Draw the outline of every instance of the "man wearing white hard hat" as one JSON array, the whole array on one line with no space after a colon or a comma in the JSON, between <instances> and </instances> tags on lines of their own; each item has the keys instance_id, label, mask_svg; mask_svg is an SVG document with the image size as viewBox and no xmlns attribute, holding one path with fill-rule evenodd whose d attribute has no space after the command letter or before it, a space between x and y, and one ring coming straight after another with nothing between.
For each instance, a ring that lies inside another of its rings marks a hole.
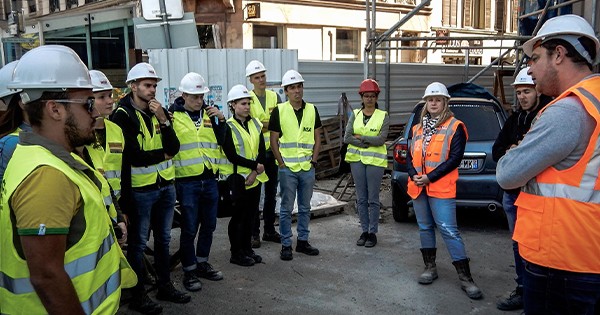
<instances>
[{"instance_id":1,"label":"man wearing white hard hat","mask_svg":"<svg viewBox=\"0 0 600 315\"><path fill-rule=\"evenodd\" d=\"M497 162L508 150L518 144L529 129L532 121L542 107L546 105L551 99L544 95L538 95L533 81L531 77L528 73L529 67L521 69L511 85L514 87L518 103L518 110L508 118L498 136L492 148L492 154L493 160ZM522 295L523 297L523 276L524 265L521 257L519 256L517 243L513 241L513 249L515 261L516 281L517 285L516 289L506 298L498 301L497 308L503 310L510 310L521 309L523 306ZM520 189L504 190L503 199L503 206L508 222L509 230L512 236L517 216L517 209L514 203L518 196Z\"/></svg>"},{"instance_id":2,"label":"man wearing white hard hat","mask_svg":"<svg viewBox=\"0 0 600 315\"><path fill-rule=\"evenodd\" d=\"M523 45L524 52L531 58L529 72L539 92L556 98L552 102L540 110L529 131L518 145L507 152L498 162L497 179L501 187L508 190L522 187L517 201L518 215L513 238L518 244L519 253L525 262L523 285L524 310L526 314L592 314L600 293L600 186L598 157L600 153L598 142L600 134L600 75L592 73L592 66L596 63L600 49L600 43L589 23L578 15L563 15L548 20L540 29L537 35Z\"/></svg>"},{"instance_id":3,"label":"man wearing white hard hat","mask_svg":"<svg viewBox=\"0 0 600 315\"><path fill-rule=\"evenodd\" d=\"M209 107L204 100L204 95L210 91L203 77L199 73L189 72L180 80L179 91L183 94L176 99L169 110L173 115L173 126L180 142L180 150L174 157L177 197L180 205L181 219L180 253L184 273L183 284L188 291L199 291L202 286L199 277L214 281L223 279L222 273L214 269L208 261L217 221L217 208L219 197L217 182L215 175L219 169L219 165L227 162L220 148L224 132L225 118L222 113L217 107Z\"/></svg>"},{"instance_id":4,"label":"man wearing white hard hat","mask_svg":"<svg viewBox=\"0 0 600 315\"><path fill-rule=\"evenodd\" d=\"M304 79L296 70L289 70L282 77L282 86L288 99L285 103L280 104L272 111L269 126L271 147L279 167L279 177L281 196L281 204L279 214L279 218L282 249L280 253L280 258L285 261L293 260L292 245L292 220L291 216L296 196L298 201L297 238L296 251L312 256L319 255L319 250L309 244L309 226L312 194L315 180L315 170L321 145L320 130L322 126L318 110L314 105L303 100Z\"/></svg>"},{"instance_id":5,"label":"man wearing white hard hat","mask_svg":"<svg viewBox=\"0 0 600 315\"><path fill-rule=\"evenodd\" d=\"M278 168L270 146L270 134L268 130L270 116L273 111L281 101L279 94L267 89L267 78L265 66L259 60L251 60L246 67L246 75L249 81L253 86L253 90L250 91L251 101L250 115L260 120L263 125L263 133L266 149L265 171L269 179L264 186L263 221L264 219L263 241L281 243L280 235L274 228L277 187L278 182L277 177ZM260 213L254 218L252 236L252 245L254 249L260 247Z\"/></svg>"},{"instance_id":6,"label":"man wearing white hard hat","mask_svg":"<svg viewBox=\"0 0 600 315\"><path fill-rule=\"evenodd\" d=\"M0 272L2 279L0 290L0 306L2 314L115 314L119 308L122 288L133 287L136 282L136 277L118 245L101 192L103 185L99 180L102 176L85 162L75 149L95 141L94 126L97 116L88 69L74 51L66 46L46 45L31 50L23 55L13 72L8 88L21 90L20 96L32 127L32 132L22 131L19 136L19 143L7 167L3 183L0 217Z\"/></svg>"},{"instance_id":7,"label":"man wearing white hard hat","mask_svg":"<svg viewBox=\"0 0 600 315\"><path fill-rule=\"evenodd\" d=\"M128 259L139 278L144 280L145 272L143 256L149 236L150 225L152 225L154 244L154 258L156 269L158 290L156 299L178 303L187 303L192 299L189 295L175 288L170 277L169 248L175 204L175 169L172 159L178 152L180 144L173 128L168 112L156 98L156 87L160 78L153 67L147 63L139 63L129 71L126 82L132 91L121 99L117 108L110 119L122 128L125 139L122 170L120 203L123 210L128 215L129 221L128 249L127 253ZM144 287L144 282L140 281L133 291L133 298L129 305L130 308L145 314L159 314L163 308L149 298Z\"/></svg>"}]
</instances>

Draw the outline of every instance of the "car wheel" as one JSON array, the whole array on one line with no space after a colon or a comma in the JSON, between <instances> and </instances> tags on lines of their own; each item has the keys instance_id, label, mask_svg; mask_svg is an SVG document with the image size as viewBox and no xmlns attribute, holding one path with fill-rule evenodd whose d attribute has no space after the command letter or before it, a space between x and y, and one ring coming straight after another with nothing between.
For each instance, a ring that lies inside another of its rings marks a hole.
<instances>
[{"instance_id":1,"label":"car wheel","mask_svg":"<svg viewBox=\"0 0 600 315\"><path fill-rule=\"evenodd\" d=\"M396 222L404 222L408 221L409 213L409 208L408 203L410 199L408 195L396 184L392 184L392 209L393 217Z\"/></svg>"}]
</instances>

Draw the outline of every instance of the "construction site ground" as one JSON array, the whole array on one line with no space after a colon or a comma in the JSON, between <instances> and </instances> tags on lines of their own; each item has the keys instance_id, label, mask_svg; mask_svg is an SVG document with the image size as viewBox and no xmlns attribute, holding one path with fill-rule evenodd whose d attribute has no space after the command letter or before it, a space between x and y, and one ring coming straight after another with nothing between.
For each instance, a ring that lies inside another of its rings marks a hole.
<instances>
[{"instance_id":1,"label":"construction site ground","mask_svg":"<svg viewBox=\"0 0 600 315\"><path fill-rule=\"evenodd\" d=\"M430 285L419 285L416 280L423 268L421 256L418 229L415 222L397 223L392 219L390 180L387 176L383 181L380 195L382 204L377 246L369 248L354 245L361 231L352 199L345 207L328 213L322 212L310 221L310 243L320 249L320 255L313 257L294 252L294 260L287 262L279 259L280 244L265 242L255 251L263 257L263 263L250 267L243 267L229 263L230 252L227 231L228 218L218 219L210 260L214 267L224 272L224 280L216 282L204 280L202 291L190 293L193 301L182 305L163 302L164 314L328 314L519 314L519 311L505 312L496 309L495 304L498 299L509 294L515 287L513 259L510 237L502 216L483 209L458 209L458 223L470 258L473 277L484 293L482 300L471 300L461 291L458 279L443 241L438 234L438 267L439 279ZM339 177L318 181L314 187L319 191L332 191L338 185ZM177 267L171 274L177 288L183 289L181 268ZM173 231L172 250L178 249L178 229ZM123 305L118 314L136 314ZM149 294L154 299L156 290ZM348 191L354 191L350 184Z\"/></svg>"}]
</instances>

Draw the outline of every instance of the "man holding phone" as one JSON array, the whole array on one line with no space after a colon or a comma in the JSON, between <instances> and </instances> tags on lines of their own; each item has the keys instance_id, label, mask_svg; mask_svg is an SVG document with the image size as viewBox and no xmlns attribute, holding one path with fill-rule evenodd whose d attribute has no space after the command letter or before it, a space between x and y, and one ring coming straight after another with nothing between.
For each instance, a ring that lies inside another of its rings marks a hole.
<instances>
[{"instance_id":1,"label":"man holding phone","mask_svg":"<svg viewBox=\"0 0 600 315\"><path fill-rule=\"evenodd\" d=\"M175 171L172 159L179 151L180 143L171 124L170 116L155 97L157 84L161 79L149 63L139 63L129 71L126 82L132 91L121 99L118 107L112 115L112 121L122 128L125 141L122 168L122 195L120 200L121 208L128 215L130 223L129 230L128 259L139 279L143 279L145 274L143 256L149 236L150 225L152 225L154 241L154 259L156 267L158 288L157 299L177 303L186 303L190 301L190 296L176 289L170 279L169 256L170 231L172 225L175 203L175 189L174 185ZM143 281L139 281L133 292L130 308L145 314L159 314L163 308L147 296Z\"/></svg>"}]
</instances>

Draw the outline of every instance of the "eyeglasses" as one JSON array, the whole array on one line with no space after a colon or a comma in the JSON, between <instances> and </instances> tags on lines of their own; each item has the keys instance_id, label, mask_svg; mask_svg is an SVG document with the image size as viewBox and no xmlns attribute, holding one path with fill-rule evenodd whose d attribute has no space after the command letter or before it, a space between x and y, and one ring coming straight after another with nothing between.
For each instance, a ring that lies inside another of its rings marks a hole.
<instances>
[{"instance_id":1,"label":"eyeglasses","mask_svg":"<svg viewBox=\"0 0 600 315\"><path fill-rule=\"evenodd\" d=\"M91 97L87 99L56 99L53 101L60 103L71 103L80 104L84 105L89 113L93 113L95 109L95 98Z\"/></svg>"}]
</instances>

